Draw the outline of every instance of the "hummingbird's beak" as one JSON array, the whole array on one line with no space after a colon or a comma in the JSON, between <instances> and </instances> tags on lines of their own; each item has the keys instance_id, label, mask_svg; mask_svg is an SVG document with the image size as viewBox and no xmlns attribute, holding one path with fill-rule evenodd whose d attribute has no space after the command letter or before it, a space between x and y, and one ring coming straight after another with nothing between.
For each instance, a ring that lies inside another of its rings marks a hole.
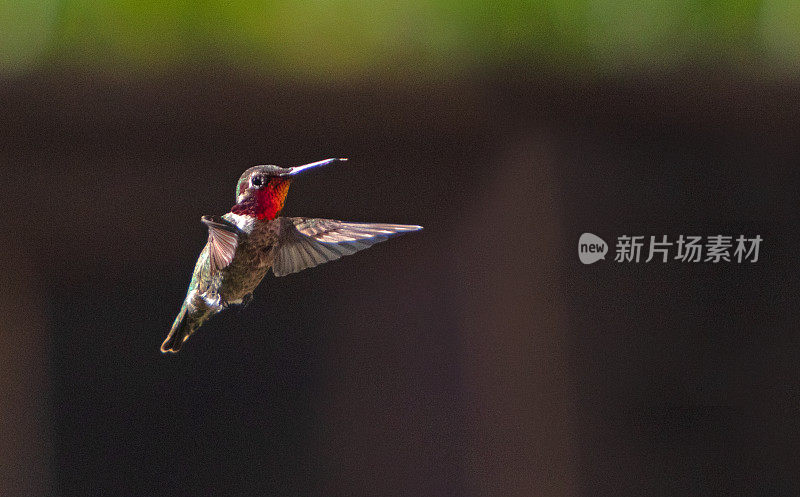
<instances>
[{"instance_id":1,"label":"hummingbird's beak","mask_svg":"<svg viewBox=\"0 0 800 497\"><path fill-rule=\"evenodd\" d=\"M300 166L289 168L289 172L284 174L288 176L292 176L309 169L330 164L339 161L347 161L347 158L330 158L328 159L319 161Z\"/></svg>"}]
</instances>

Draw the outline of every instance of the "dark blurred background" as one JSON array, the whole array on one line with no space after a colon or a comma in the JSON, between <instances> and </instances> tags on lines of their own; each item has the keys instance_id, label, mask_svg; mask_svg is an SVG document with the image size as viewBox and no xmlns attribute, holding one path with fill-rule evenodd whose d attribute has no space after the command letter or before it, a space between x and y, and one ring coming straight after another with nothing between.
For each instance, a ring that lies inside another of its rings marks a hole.
<instances>
[{"instance_id":1,"label":"dark blurred background","mask_svg":"<svg viewBox=\"0 0 800 497\"><path fill-rule=\"evenodd\" d=\"M0 4L0 161L5 284L0 286L0 496L402 495L407 496L796 495L800 494L800 344L795 313L800 142L800 9L789 1L688 2L412 2L402 5L353 2L98 2L43 0ZM249 307L224 313L207 324L176 357L158 351L184 296L194 262L208 235L199 216L227 212L241 171L256 164L296 165L332 156L348 156L350 163L309 173L293 183L285 214L425 225L425 230L281 280L268 275ZM621 264L608 260L586 267L577 260L577 239L586 230L613 242L618 235L761 235L761 259L755 264Z\"/></svg>"}]
</instances>

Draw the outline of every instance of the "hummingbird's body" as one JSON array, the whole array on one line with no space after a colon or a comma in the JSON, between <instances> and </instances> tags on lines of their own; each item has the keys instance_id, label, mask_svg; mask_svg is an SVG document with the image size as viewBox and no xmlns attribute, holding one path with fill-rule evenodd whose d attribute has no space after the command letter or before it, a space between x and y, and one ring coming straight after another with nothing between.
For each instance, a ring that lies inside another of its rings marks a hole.
<instances>
[{"instance_id":1,"label":"hummingbird's body","mask_svg":"<svg viewBox=\"0 0 800 497\"><path fill-rule=\"evenodd\" d=\"M355 252L399 233L418 230L420 226L370 223L354 223L322 219L277 217L281 210L293 175L308 168L345 159L330 159L303 166L286 169L275 166L256 166L245 171L237 186L237 204L224 216L203 216L202 221L209 227L209 240L198 258L185 300L168 336L161 347L161 352L177 352L188 337L208 319L232 304L242 304L251 298L252 293L271 267L276 276L284 276Z\"/></svg>"}]
</instances>

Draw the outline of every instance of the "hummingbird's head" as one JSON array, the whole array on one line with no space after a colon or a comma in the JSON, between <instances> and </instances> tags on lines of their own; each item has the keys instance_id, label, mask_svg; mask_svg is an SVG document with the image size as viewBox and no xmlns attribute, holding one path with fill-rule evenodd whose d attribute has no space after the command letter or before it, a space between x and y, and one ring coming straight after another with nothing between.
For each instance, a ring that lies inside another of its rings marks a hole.
<instances>
[{"instance_id":1,"label":"hummingbird's head","mask_svg":"<svg viewBox=\"0 0 800 497\"><path fill-rule=\"evenodd\" d=\"M348 160L334 158L295 167L285 168L273 165L262 165L251 167L242 174L237 184L236 191L236 204L230 211L235 214L249 216L264 220L274 219L279 214L283 207L291 181L295 175L305 170L334 162Z\"/></svg>"}]
</instances>

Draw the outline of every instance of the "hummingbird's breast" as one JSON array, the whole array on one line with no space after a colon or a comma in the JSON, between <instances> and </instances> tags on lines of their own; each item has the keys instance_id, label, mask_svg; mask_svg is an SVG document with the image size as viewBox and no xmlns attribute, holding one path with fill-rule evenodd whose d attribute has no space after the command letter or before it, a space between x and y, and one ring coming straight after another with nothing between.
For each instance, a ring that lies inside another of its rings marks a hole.
<instances>
[{"instance_id":1,"label":"hummingbird's breast","mask_svg":"<svg viewBox=\"0 0 800 497\"><path fill-rule=\"evenodd\" d=\"M229 213L222 217L238 226L242 232L233 260L223 271L219 292L220 296L227 302L235 303L254 290L263 279L272 264L274 254L273 249L278 239L279 223L272 220L260 220L249 216L245 216Z\"/></svg>"}]
</instances>

